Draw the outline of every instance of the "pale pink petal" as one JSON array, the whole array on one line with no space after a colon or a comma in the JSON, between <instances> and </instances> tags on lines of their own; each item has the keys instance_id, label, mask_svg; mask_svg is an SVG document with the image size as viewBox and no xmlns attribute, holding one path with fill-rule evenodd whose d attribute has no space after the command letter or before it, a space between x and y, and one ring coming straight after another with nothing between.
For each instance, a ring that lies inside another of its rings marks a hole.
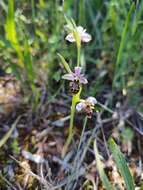
<instances>
[{"instance_id":1,"label":"pale pink petal","mask_svg":"<svg viewBox=\"0 0 143 190\"><path fill-rule=\"evenodd\" d=\"M86 106L85 103L81 102L76 105L76 109L78 112L82 111L85 107Z\"/></svg>"},{"instance_id":2,"label":"pale pink petal","mask_svg":"<svg viewBox=\"0 0 143 190\"><path fill-rule=\"evenodd\" d=\"M84 28L82 26L78 26L77 29L77 33L78 31L79 35L83 33L84 32Z\"/></svg>"},{"instance_id":3,"label":"pale pink petal","mask_svg":"<svg viewBox=\"0 0 143 190\"><path fill-rule=\"evenodd\" d=\"M83 42L87 42L91 41L91 35L86 32L83 32L81 36L81 41Z\"/></svg>"},{"instance_id":4,"label":"pale pink petal","mask_svg":"<svg viewBox=\"0 0 143 190\"><path fill-rule=\"evenodd\" d=\"M83 32L84 34L86 31L86 29L84 29Z\"/></svg>"},{"instance_id":5,"label":"pale pink petal","mask_svg":"<svg viewBox=\"0 0 143 190\"><path fill-rule=\"evenodd\" d=\"M81 84L87 84L88 83L87 79L83 76L80 76L79 80Z\"/></svg>"},{"instance_id":6,"label":"pale pink petal","mask_svg":"<svg viewBox=\"0 0 143 190\"><path fill-rule=\"evenodd\" d=\"M81 71L81 67L75 67L75 74L76 76L80 76Z\"/></svg>"},{"instance_id":7,"label":"pale pink petal","mask_svg":"<svg viewBox=\"0 0 143 190\"><path fill-rule=\"evenodd\" d=\"M66 74L62 76L62 79L73 81L74 81L75 77L74 77L73 73L68 73L70 74Z\"/></svg>"},{"instance_id":8,"label":"pale pink petal","mask_svg":"<svg viewBox=\"0 0 143 190\"><path fill-rule=\"evenodd\" d=\"M97 101L96 98L92 97L89 97L85 100L87 101L93 105L93 107L96 103L97 105Z\"/></svg>"},{"instance_id":9,"label":"pale pink petal","mask_svg":"<svg viewBox=\"0 0 143 190\"><path fill-rule=\"evenodd\" d=\"M73 33L71 33L67 35L65 39L70 42L75 42L75 37L74 39Z\"/></svg>"}]
</instances>

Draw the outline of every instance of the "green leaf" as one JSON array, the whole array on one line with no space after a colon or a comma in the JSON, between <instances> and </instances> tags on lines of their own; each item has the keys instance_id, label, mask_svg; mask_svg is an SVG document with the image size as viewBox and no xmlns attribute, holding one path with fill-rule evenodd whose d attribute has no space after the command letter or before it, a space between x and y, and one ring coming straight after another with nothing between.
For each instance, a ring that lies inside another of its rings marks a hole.
<instances>
[{"instance_id":1,"label":"green leaf","mask_svg":"<svg viewBox=\"0 0 143 190\"><path fill-rule=\"evenodd\" d=\"M131 18L133 11L135 7L135 6L134 2L133 2L128 12L125 22L124 27L122 33L120 45L118 50L116 63L115 68L115 70L113 82L113 87L114 87L116 82L120 76L121 75L119 71L119 68L120 70L123 66L121 65L122 61L123 53L124 47L125 49L127 35L128 31Z\"/></svg>"},{"instance_id":2,"label":"green leaf","mask_svg":"<svg viewBox=\"0 0 143 190\"><path fill-rule=\"evenodd\" d=\"M132 35L136 34L137 31L139 27L138 28L140 18L142 14L143 10L143 2L142 0L138 9L135 9L135 13L132 28L131 26L132 31Z\"/></svg>"},{"instance_id":3,"label":"green leaf","mask_svg":"<svg viewBox=\"0 0 143 190\"><path fill-rule=\"evenodd\" d=\"M23 61L23 56L22 51L17 39L17 35L16 30L14 18L14 0L9 0L8 3L8 11L6 21L5 28L6 36L7 40L9 40L11 44L17 53L19 60L18 65L22 67L24 66Z\"/></svg>"},{"instance_id":4,"label":"green leaf","mask_svg":"<svg viewBox=\"0 0 143 190\"><path fill-rule=\"evenodd\" d=\"M15 28L14 15L14 2L13 0L9 0L8 3L8 12L6 22L5 28L6 30L6 38L12 42L15 43L17 43L16 34Z\"/></svg>"},{"instance_id":5,"label":"green leaf","mask_svg":"<svg viewBox=\"0 0 143 190\"><path fill-rule=\"evenodd\" d=\"M109 139L109 147L112 153L113 157L113 159L114 159L118 169L120 173L124 179L126 186L127 190L132 190L136 189L134 187L134 183L133 178L130 172L125 159L119 148L113 139L111 139L113 138Z\"/></svg>"},{"instance_id":6,"label":"green leaf","mask_svg":"<svg viewBox=\"0 0 143 190\"><path fill-rule=\"evenodd\" d=\"M71 73L72 72L68 64L62 55L58 53L58 55L65 69L68 73Z\"/></svg>"},{"instance_id":7,"label":"green leaf","mask_svg":"<svg viewBox=\"0 0 143 190\"><path fill-rule=\"evenodd\" d=\"M19 121L21 117L20 115L16 120L12 125L12 126L9 130L0 141L0 148L5 144L11 135L13 131L17 125L17 124Z\"/></svg>"},{"instance_id":8,"label":"green leaf","mask_svg":"<svg viewBox=\"0 0 143 190\"><path fill-rule=\"evenodd\" d=\"M66 14L65 16L64 14L65 18L69 32L72 32L76 27L76 25L73 19L70 18L70 20L67 16L66 18Z\"/></svg>"},{"instance_id":9,"label":"green leaf","mask_svg":"<svg viewBox=\"0 0 143 190\"><path fill-rule=\"evenodd\" d=\"M100 159L100 156L97 148L96 141L95 139L94 144L94 152L96 160L96 164L97 168L98 171L102 182L104 187L108 190L114 190L114 188L110 182L106 174L105 173L104 169L103 164Z\"/></svg>"}]
</instances>

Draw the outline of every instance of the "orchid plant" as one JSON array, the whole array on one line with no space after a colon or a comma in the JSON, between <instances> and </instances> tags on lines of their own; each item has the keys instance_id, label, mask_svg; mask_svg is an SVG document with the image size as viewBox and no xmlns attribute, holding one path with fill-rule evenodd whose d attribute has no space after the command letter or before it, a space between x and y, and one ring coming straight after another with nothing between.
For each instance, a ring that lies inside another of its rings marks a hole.
<instances>
[{"instance_id":1,"label":"orchid plant","mask_svg":"<svg viewBox=\"0 0 143 190\"><path fill-rule=\"evenodd\" d=\"M72 95L72 102L71 109L70 122L68 138L67 139L62 152L62 157L64 157L64 156L67 151L68 146L69 146L73 137L74 132L73 134L74 118L75 112L77 109L77 112L82 112L86 114L86 118L91 118L93 114L95 104L97 103L96 99L93 97L89 97L86 99L85 100L80 98L81 93L83 85L86 85L88 82L86 78L82 72L82 69L80 61L80 57L81 47L82 43L86 43L91 41L91 35L86 32L86 28L85 30L82 26L76 26L76 25L73 20L68 20L67 18L67 28L68 28L70 32L69 33L66 37L65 39L70 42L72 43L76 43L77 49L77 64L74 69L74 71L72 71L68 64L62 55L58 54L67 72L67 73L62 76L62 80L63 79L70 81L69 85L70 91Z\"/></svg>"}]
</instances>

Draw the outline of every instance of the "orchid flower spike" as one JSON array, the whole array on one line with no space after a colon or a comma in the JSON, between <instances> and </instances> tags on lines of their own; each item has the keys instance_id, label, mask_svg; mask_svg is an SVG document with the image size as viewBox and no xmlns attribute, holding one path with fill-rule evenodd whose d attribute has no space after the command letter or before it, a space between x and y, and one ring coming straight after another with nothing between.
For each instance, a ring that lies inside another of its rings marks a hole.
<instances>
[{"instance_id":1,"label":"orchid flower spike","mask_svg":"<svg viewBox=\"0 0 143 190\"><path fill-rule=\"evenodd\" d=\"M76 29L78 34L81 41L81 42L85 42L86 43L90 41L91 41L91 35L86 32L86 28L85 30L82 26L77 26L77 28ZM74 32L72 32L68 34L65 39L70 42L75 42L76 40L74 36Z\"/></svg>"}]
</instances>

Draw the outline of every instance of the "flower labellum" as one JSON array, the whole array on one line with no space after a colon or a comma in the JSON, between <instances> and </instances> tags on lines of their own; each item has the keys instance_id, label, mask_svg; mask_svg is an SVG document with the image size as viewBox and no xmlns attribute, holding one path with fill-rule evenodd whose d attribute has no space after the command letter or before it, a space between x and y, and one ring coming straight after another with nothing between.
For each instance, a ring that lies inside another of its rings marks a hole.
<instances>
[{"instance_id":1,"label":"flower labellum","mask_svg":"<svg viewBox=\"0 0 143 190\"><path fill-rule=\"evenodd\" d=\"M78 26L76 29L79 37L81 41L81 42L85 42L86 43L90 41L91 41L91 35L86 32L86 28L85 30L82 26ZM65 39L70 42L75 42L76 40L74 36L74 32L71 32L71 33L67 35Z\"/></svg>"}]
</instances>

